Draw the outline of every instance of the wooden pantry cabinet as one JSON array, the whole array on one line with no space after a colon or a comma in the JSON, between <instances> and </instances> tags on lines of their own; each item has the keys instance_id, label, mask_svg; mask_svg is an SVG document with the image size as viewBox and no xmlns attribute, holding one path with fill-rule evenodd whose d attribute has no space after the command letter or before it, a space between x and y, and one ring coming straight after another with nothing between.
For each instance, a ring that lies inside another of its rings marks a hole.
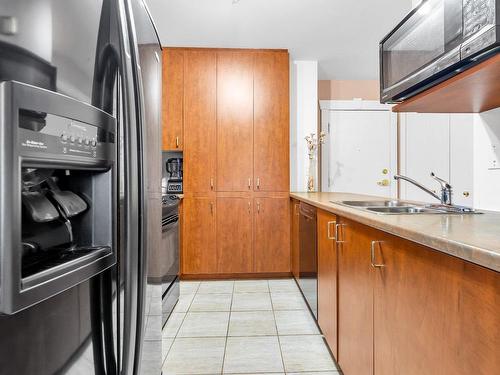
<instances>
[{"instance_id":1,"label":"wooden pantry cabinet","mask_svg":"<svg viewBox=\"0 0 500 375\"><path fill-rule=\"evenodd\" d=\"M254 271L258 273L290 273L290 235L289 212L289 197L265 197L259 196L254 198Z\"/></svg>"},{"instance_id":2,"label":"wooden pantry cabinet","mask_svg":"<svg viewBox=\"0 0 500 375\"><path fill-rule=\"evenodd\" d=\"M253 213L252 200L250 197L217 197L217 204L218 215L217 220L217 273L223 274L242 273L250 273L254 272L253 257L252 230Z\"/></svg>"},{"instance_id":3,"label":"wooden pantry cabinet","mask_svg":"<svg viewBox=\"0 0 500 375\"><path fill-rule=\"evenodd\" d=\"M162 146L163 150L183 150L183 125L184 85L184 51L176 49L163 49L163 68L162 93L163 100L162 113L163 130L162 135Z\"/></svg>"},{"instance_id":4,"label":"wooden pantry cabinet","mask_svg":"<svg viewBox=\"0 0 500 375\"><path fill-rule=\"evenodd\" d=\"M216 149L217 157L217 190L221 192L240 192L251 191L253 186L253 172L254 147L253 136L254 128L253 119L254 115L253 100L253 68L254 54L249 52L227 51L218 51L217 56L217 145Z\"/></svg>"},{"instance_id":5,"label":"wooden pantry cabinet","mask_svg":"<svg viewBox=\"0 0 500 375\"><path fill-rule=\"evenodd\" d=\"M183 224L182 274L186 277L205 276L224 277L224 275L275 274L285 275L290 273L290 224L288 196L289 188L289 53L283 50L260 50L165 48L166 54L175 56L164 69L164 80L172 82L164 84L164 90L175 85L168 94L164 92L165 110L164 125L169 125L169 113L175 112L172 117L182 124L181 141L184 157L184 193L186 200L184 211L186 217ZM197 211L211 202L214 217ZM167 139L176 139L167 135L175 131L164 129ZM198 226L208 223L200 232ZM168 77L176 71L178 76ZM200 216L194 219L188 215Z\"/></svg>"},{"instance_id":6,"label":"wooden pantry cabinet","mask_svg":"<svg viewBox=\"0 0 500 375\"><path fill-rule=\"evenodd\" d=\"M256 191L275 191L288 192L290 179L289 168L289 149L290 145L289 128L289 53L263 51L255 53L254 60L254 174Z\"/></svg>"},{"instance_id":7,"label":"wooden pantry cabinet","mask_svg":"<svg viewBox=\"0 0 500 375\"><path fill-rule=\"evenodd\" d=\"M183 184L184 195L206 195L215 191L216 171L216 105L217 101L216 90L217 83L216 76L216 55L215 51L199 50L189 50L184 53L184 120L184 125Z\"/></svg>"},{"instance_id":8,"label":"wooden pantry cabinet","mask_svg":"<svg viewBox=\"0 0 500 375\"><path fill-rule=\"evenodd\" d=\"M217 272L216 222L217 213L216 208L215 199L208 197L185 197L183 200L182 223L183 230L181 235L182 241L181 266L181 273L186 274L198 275L211 274Z\"/></svg>"}]
</instances>

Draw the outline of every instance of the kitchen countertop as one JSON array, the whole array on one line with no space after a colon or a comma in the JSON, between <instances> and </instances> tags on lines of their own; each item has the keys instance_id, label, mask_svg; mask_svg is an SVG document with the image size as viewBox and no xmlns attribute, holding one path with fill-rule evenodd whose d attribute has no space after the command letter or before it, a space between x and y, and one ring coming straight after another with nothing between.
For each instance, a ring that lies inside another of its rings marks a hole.
<instances>
[{"instance_id":1,"label":"kitchen countertop","mask_svg":"<svg viewBox=\"0 0 500 375\"><path fill-rule=\"evenodd\" d=\"M339 202L349 200L388 200L385 198L346 193L290 193L291 197L346 218L412 241L493 270L500 273L500 213L480 210L484 214L469 214L465 215L451 214L386 215L381 215L354 208L347 207L330 201Z\"/></svg>"}]
</instances>

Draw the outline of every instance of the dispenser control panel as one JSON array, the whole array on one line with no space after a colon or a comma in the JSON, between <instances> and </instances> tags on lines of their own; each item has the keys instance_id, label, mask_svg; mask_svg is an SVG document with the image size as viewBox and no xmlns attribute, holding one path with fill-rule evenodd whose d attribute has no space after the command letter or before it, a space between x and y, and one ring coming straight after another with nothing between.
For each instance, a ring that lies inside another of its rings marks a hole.
<instances>
[{"instance_id":1,"label":"dispenser control panel","mask_svg":"<svg viewBox=\"0 0 500 375\"><path fill-rule=\"evenodd\" d=\"M24 110L21 109L19 113L19 129L21 152L30 154L37 153L56 155L65 157L64 155L93 160L104 160L113 159L114 145L114 134L110 133L99 127L79 121L56 115Z\"/></svg>"}]
</instances>

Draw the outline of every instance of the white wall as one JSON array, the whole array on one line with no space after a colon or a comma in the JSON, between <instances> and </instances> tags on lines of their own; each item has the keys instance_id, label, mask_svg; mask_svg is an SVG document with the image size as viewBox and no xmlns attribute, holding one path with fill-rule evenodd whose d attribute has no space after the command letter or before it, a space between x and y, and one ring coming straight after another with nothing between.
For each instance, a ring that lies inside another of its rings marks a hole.
<instances>
[{"instance_id":1,"label":"white wall","mask_svg":"<svg viewBox=\"0 0 500 375\"><path fill-rule=\"evenodd\" d=\"M290 152L291 158L291 191L307 191L307 178L306 173L309 161L305 137L311 133L317 133L318 111L318 65L317 61L292 61L291 66L291 103L290 107L291 113L291 130L290 134L291 138L291 148ZM317 177L317 162L314 173ZM315 187L319 185L316 177L316 182Z\"/></svg>"},{"instance_id":2,"label":"white wall","mask_svg":"<svg viewBox=\"0 0 500 375\"><path fill-rule=\"evenodd\" d=\"M500 108L474 116L473 138L474 148L474 188L476 197L475 204L478 208L488 209L500 211Z\"/></svg>"},{"instance_id":3,"label":"white wall","mask_svg":"<svg viewBox=\"0 0 500 375\"><path fill-rule=\"evenodd\" d=\"M500 108L481 114L401 114L400 129L400 172L413 178L439 193L439 185L429 177L429 173L433 171L450 182L454 189L453 201L457 204L472 206L479 209L500 211ZM431 202L437 202L434 198L405 182L401 182L401 198ZM468 197L463 193L469 193Z\"/></svg>"}]
</instances>

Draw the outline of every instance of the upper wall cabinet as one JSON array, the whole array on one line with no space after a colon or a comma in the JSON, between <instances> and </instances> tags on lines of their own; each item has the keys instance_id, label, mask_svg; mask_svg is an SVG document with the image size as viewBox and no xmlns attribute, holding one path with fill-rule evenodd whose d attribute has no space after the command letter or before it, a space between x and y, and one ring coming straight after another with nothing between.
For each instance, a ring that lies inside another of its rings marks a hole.
<instances>
[{"instance_id":1,"label":"upper wall cabinet","mask_svg":"<svg viewBox=\"0 0 500 375\"><path fill-rule=\"evenodd\" d=\"M207 50L187 50L184 56L185 60L184 67L184 168L184 192L202 195L215 192L216 164L216 87L217 83L216 76L216 52Z\"/></svg>"},{"instance_id":2,"label":"upper wall cabinet","mask_svg":"<svg viewBox=\"0 0 500 375\"><path fill-rule=\"evenodd\" d=\"M162 135L163 150L182 150L183 146L183 126L184 84L184 51L176 49L163 49L163 77L168 77L168 79L163 79L163 137Z\"/></svg>"},{"instance_id":3,"label":"upper wall cabinet","mask_svg":"<svg viewBox=\"0 0 500 375\"><path fill-rule=\"evenodd\" d=\"M255 152L254 159L255 191L289 191L290 180L289 173L289 59L288 52L266 52L255 53L254 72L254 148Z\"/></svg>"},{"instance_id":4,"label":"upper wall cabinet","mask_svg":"<svg viewBox=\"0 0 500 375\"><path fill-rule=\"evenodd\" d=\"M253 54L249 52L227 51L219 51L217 55L217 185L218 191L228 192L233 191L242 192L251 190L253 183L253 158L254 154L253 141Z\"/></svg>"}]
</instances>

